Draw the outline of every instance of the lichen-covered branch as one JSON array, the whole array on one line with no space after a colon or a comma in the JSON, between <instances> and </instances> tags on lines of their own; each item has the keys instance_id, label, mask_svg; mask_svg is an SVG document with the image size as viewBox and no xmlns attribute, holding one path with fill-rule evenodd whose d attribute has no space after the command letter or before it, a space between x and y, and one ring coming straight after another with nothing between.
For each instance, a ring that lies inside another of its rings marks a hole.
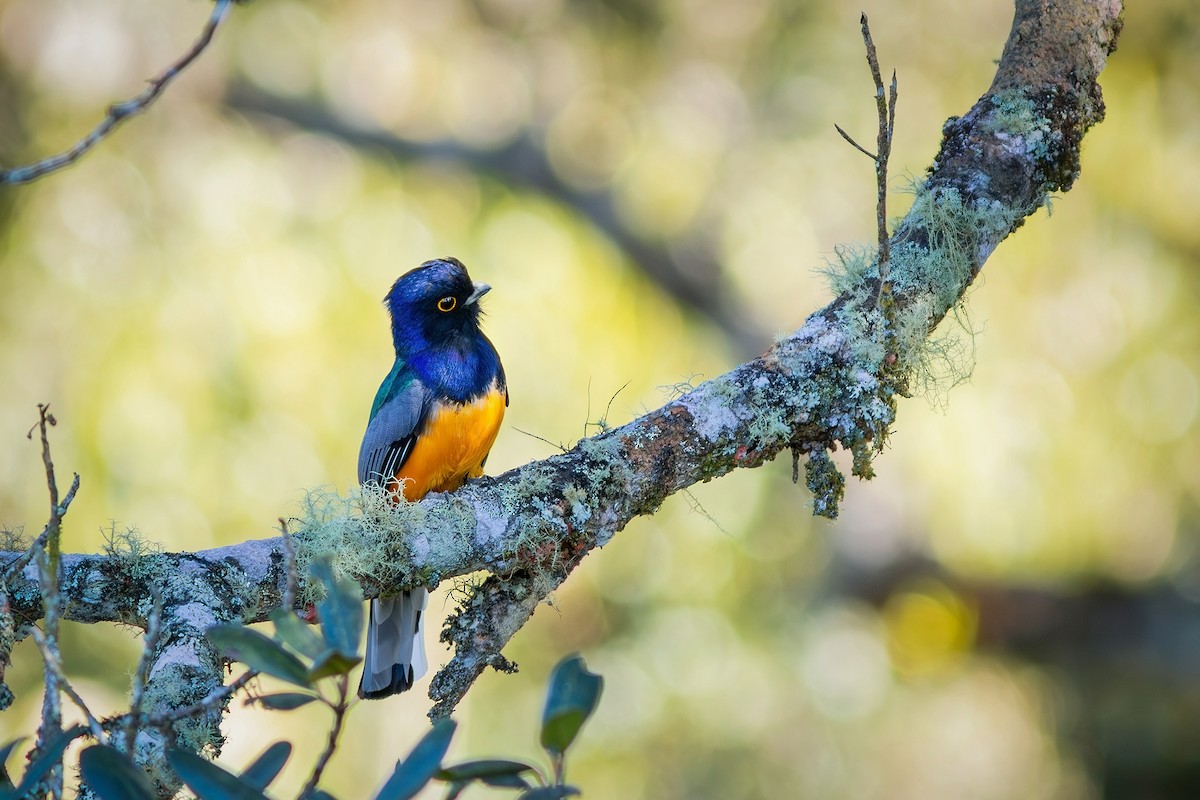
<instances>
[{"instance_id":1,"label":"lichen-covered branch","mask_svg":"<svg viewBox=\"0 0 1200 800\"><path fill-rule=\"evenodd\" d=\"M963 116L945 124L941 150L890 240L887 303L879 302L881 279L872 255L845 257L835 300L760 356L621 427L582 441L569 451L416 503L393 505L377 494L313 493L301 517L288 523L300 563L320 552L331 553L337 569L360 580L368 597L485 570L490 574L448 621L444 636L458 652L432 682L437 714L447 713L486 666L510 668L500 651L550 591L562 583L580 561L639 515L653 514L669 495L740 468L760 466L786 449L807 454L806 477L816 512L834 517L845 480L828 454L839 447L853 451L855 474L866 476L895 416L897 395L904 395L923 362L928 335L961 297L995 247L1054 192L1069 190L1079 170L1079 146L1085 131L1104 116L1097 78L1120 30L1120 3L1113 0L1017 0L1014 26L991 89ZM262 621L287 592L287 558L281 537L195 553L128 553L62 556L63 618L84 621L114 620L145 626L155 585L163 597L162 631L146 691L147 710L189 703L212 692L221 679L221 662L200 634L218 621ZM42 615L36 571L28 566L8 580L9 606L19 621ZM190 746L218 742L217 726L186 722Z\"/></svg>"}]
</instances>

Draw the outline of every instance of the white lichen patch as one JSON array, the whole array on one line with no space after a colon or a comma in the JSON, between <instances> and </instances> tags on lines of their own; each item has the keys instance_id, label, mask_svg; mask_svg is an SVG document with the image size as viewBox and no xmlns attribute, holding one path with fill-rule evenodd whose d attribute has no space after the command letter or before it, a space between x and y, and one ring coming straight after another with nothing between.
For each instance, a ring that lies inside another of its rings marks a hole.
<instances>
[{"instance_id":1,"label":"white lichen patch","mask_svg":"<svg viewBox=\"0 0 1200 800\"><path fill-rule=\"evenodd\" d=\"M716 379L703 384L696 390L674 402L686 409L692 418L692 426L697 433L710 442L716 442L725 439L747 419L753 415L753 411L745 407L742 392L726 379Z\"/></svg>"},{"instance_id":2,"label":"white lichen patch","mask_svg":"<svg viewBox=\"0 0 1200 800\"><path fill-rule=\"evenodd\" d=\"M183 666L203 669L204 665L198 654L195 643L188 640L179 642L170 644L161 650L150 671L150 677L151 681L161 677L161 673Z\"/></svg>"},{"instance_id":3,"label":"white lichen patch","mask_svg":"<svg viewBox=\"0 0 1200 800\"><path fill-rule=\"evenodd\" d=\"M202 631L206 630L219 622L212 607L196 602L192 602L177 607L172 615L175 620L185 622L195 630Z\"/></svg>"}]
</instances>

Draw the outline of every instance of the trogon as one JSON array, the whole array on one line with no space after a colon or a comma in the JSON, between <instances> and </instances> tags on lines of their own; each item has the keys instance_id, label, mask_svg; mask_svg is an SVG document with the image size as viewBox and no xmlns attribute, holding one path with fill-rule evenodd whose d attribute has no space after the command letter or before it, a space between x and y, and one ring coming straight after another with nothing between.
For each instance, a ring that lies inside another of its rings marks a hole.
<instances>
[{"instance_id":1,"label":"trogon","mask_svg":"<svg viewBox=\"0 0 1200 800\"><path fill-rule=\"evenodd\" d=\"M395 361L376 394L360 450L358 472L360 484L381 486L396 500L416 501L428 493L458 489L466 479L480 476L509 402L505 376L497 351L480 329L480 299L491 287L472 281L465 266L455 258L433 259L399 277L383 300L391 316ZM364 668L358 695L372 700L407 690L428 668L423 642L423 613L428 597L425 589L412 589L395 596L371 601Z\"/></svg>"}]
</instances>

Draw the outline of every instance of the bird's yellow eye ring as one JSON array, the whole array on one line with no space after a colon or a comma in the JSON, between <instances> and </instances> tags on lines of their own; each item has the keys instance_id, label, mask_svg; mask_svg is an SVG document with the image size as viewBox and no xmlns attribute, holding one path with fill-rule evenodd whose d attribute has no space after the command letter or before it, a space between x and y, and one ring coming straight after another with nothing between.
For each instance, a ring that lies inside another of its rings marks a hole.
<instances>
[{"instance_id":1,"label":"bird's yellow eye ring","mask_svg":"<svg viewBox=\"0 0 1200 800\"><path fill-rule=\"evenodd\" d=\"M444 312L451 312L457 307L457 299L453 296L447 296L440 299L437 304L438 310Z\"/></svg>"}]
</instances>

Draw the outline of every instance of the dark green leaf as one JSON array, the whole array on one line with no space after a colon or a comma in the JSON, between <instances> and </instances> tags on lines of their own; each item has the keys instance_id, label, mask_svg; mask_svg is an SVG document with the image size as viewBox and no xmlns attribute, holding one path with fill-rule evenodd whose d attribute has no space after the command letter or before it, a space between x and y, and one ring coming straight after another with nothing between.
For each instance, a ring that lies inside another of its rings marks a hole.
<instances>
[{"instance_id":1,"label":"dark green leaf","mask_svg":"<svg viewBox=\"0 0 1200 800\"><path fill-rule=\"evenodd\" d=\"M321 624L323 637L327 647L338 651L348 657L357 657L359 641L364 623L362 589L352 580L335 580L331 563L328 558L317 558L311 563L310 570L316 579L326 587L327 592L325 598L317 604L317 611Z\"/></svg>"},{"instance_id":2,"label":"dark green leaf","mask_svg":"<svg viewBox=\"0 0 1200 800\"><path fill-rule=\"evenodd\" d=\"M98 744L81 751L79 762L83 780L93 793L103 800L155 800L155 791L144 770L134 765L125 754L108 745Z\"/></svg>"},{"instance_id":3,"label":"dark green leaf","mask_svg":"<svg viewBox=\"0 0 1200 800\"><path fill-rule=\"evenodd\" d=\"M337 800L334 796L323 790L318 789L309 794L306 800Z\"/></svg>"},{"instance_id":4,"label":"dark green leaf","mask_svg":"<svg viewBox=\"0 0 1200 800\"><path fill-rule=\"evenodd\" d=\"M309 658L316 658L325 648L323 641L310 625L305 622L292 610L279 608L270 614L270 618L274 625L276 637L298 653Z\"/></svg>"},{"instance_id":5,"label":"dark green leaf","mask_svg":"<svg viewBox=\"0 0 1200 800\"><path fill-rule=\"evenodd\" d=\"M583 724L594 711L603 688L603 678L587 671L582 658L576 654L559 662L551 674L542 721L541 744L551 755L561 756L573 742Z\"/></svg>"},{"instance_id":6,"label":"dark green leaf","mask_svg":"<svg viewBox=\"0 0 1200 800\"><path fill-rule=\"evenodd\" d=\"M37 758L27 768L14 794L17 797L26 797L53 767L61 762L63 754L72 741L85 733L86 729L82 726L75 726L61 732L49 741Z\"/></svg>"},{"instance_id":7,"label":"dark green leaf","mask_svg":"<svg viewBox=\"0 0 1200 800\"><path fill-rule=\"evenodd\" d=\"M19 737L0 747L0 791L13 788L12 782L6 768L5 764L14 749L24 741L25 737Z\"/></svg>"},{"instance_id":8,"label":"dark green leaf","mask_svg":"<svg viewBox=\"0 0 1200 800\"><path fill-rule=\"evenodd\" d=\"M281 644L252 629L236 624L214 626L207 631L208 638L225 656L242 662L254 670L280 678L296 685L308 687L307 670L297 657L283 648Z\"/></svg>"},{"instance_id":9,"label":"dark green leaf","mask_svg":"<svg viewBox=\"0 0 1200 800\"><path fill-rule=\"evenodd\" d=\"M314 682L322 678L334 675L343 675L347 673L363 660L357 655L349 657L335 649L329 649L316 658L308 671L308 679Z\"/></svg>"},{"instance_id":10,"label":"dark green leaf","mask_svg":"<svg viewBox=\"0 0 1200 800\"><path fill-rule=\"evenodd\" d=\"M318 699L315 695L302 693L278 693L259 697L258 702L264 707L271 710L281 710L285 711L297 709Z\"/></svg>"},{"instance_id":11,"label":"dark green leaf","mask_svg":"<svg viewBox=\"0 0 1200 800\"><path fill-rule=\"evenodd\" d=\"M571 786L549 786L534 788L522 793L517 800L563 800L563 798L580 795L581 793L578 788Z\"/></svg>"},{"instance_id":12,"label":"dark green leaf","mask_svg":"<svg viewBox=\"0 0 1200 800\"><path fill-rule=\"evenodd\" d=\"M449 718L443 718L434 723L432 728L413 749L406 760L399 762L394 772L376 796L376 800L407 800L415 796L439 771L441 762L448 748L457 724Z\"/></svg>"},{"instance_id":13,"label":"dark green leaf","mask_svg":"<svg viewBox=\"0 0 1200 800\"><path fill-rule=\"evenodd\" d=\"M238 777L193 752L180 749L174 749L167 752L167 759L171 766L188 787L194 792L199 800L267 800L266 796L258 789L251 786Z\"/></svg>"},{"instance_id":14,"label":"dark green leaf","mask_svg":"<svg viewBox=\"0 0 1200 800\"><path fill-rule=\"evenodd\" d=\"M491 786L513 788L528 788L530 784L521 775L526 772L537 772L536 767L526 763L511 760L493 759L464 762L443 768L434 776L439 780L453 783L476 780L480 780Z\"/></svg>"},{"instance_id":15,"label":"dark green leaf","mask_svg":"<svg viewBox=\"0 0 1200 800\"><path fill-rule=\"evenodd\" d=\"M448 791L443 800L457 800L464 790L470 785L469 781L451 783L448 787Z\"/></svg>"},{"instance_id":16,"label":"dark green leaf","mask_svg":"<svg viewBox=\"0 0 1200 800\"><path fill-rule=\"evenodd\" d=\"M241 781L262 792L277 777L292 752L292 745L284 740L273 744L269 747L249 766L241 774Z\"/></svg>"}]
</instances>

